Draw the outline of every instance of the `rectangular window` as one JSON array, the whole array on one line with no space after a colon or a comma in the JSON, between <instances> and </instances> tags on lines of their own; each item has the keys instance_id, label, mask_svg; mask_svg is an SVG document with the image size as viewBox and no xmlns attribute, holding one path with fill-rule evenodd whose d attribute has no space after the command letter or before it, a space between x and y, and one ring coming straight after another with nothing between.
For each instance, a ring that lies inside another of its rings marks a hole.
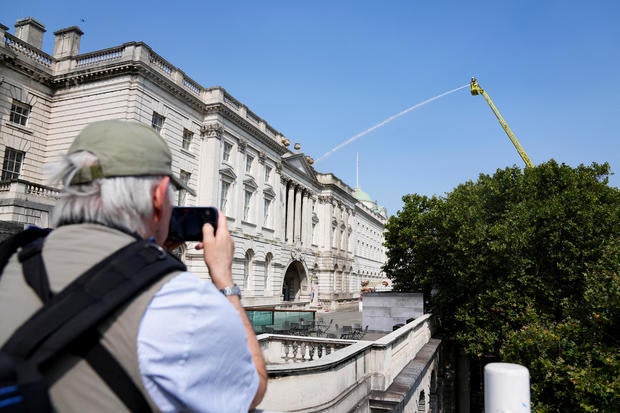
<instances>
[{"instance_id":1,"label":"rectangular window","mask_svg":"<svg viewBox=\"0 0 620 413\"><path fill-rule=\"evenodd\" d=\"M187 192L186 190L182 188L178 190L178 205L181 206L185 205L186 200L187 196ZM188 184L191 177L191 173L187 172L188 171L181 170L179 175L180 181L186 185Z\"/></svg>"},{"instance_id":2,"label":"rectangular window","mask_svg":"<svg viewBox=\"0 0 620 413\"><path fill-rule=\"evenodd\" d=\"M263 223L265 226L269 226L269 221L270 211L272 200L268 198L265 198L264 201L264 218Z\"/></svg>"},{"instance_id":3,"label":"rectangular window","mask_svg":"<svg viewBox=\"0 0 620 413\"><path fill-rule=\"evenodd\" d=\"M187 129L184 129L183 132L182 148L186 150L190 150L193 137L194 133Z\"/></svg>"},{"instance_id":4,"label":"rectangular window","mask_svg":"<svg viewBox=\"0 0 620 413\"><path fill-rule=\"evenodd\" d=\"M229 162L230 160L232 148L232 144L228 143L229 142L224 142L223 145L223 153L222 157L223 161Z\"/></svg>"},{"instance_id":5,"label":"rectangular window","mask_svg":"<svg viewBox=\"0 0 620 413\"><path fill-rule=\"evenodd\" d=\"M250 174L252 170L253 160L254 162L254 157L248 154L246 157L246 161L245 172L248 174Z\"/></svg>"},{"instance_id":6,"label":"rectangular window","mask_svg":"<svg viewBox=\"0 0 620 413\"><path fill-rule=\"evenodd\" d=\"M220 201L220 205L219 209L224 213L226 212L226 208L229 190L230 188L230 183L223 180L222 180L221 184Z\"/></svg>"},{"instance_id":7,"label":"rectangular window","mask_svg":"<svg viewBox=\"0 0 620 413\"><path fill-rule=\"evenodd\" d=\"M5 150L3 165L2 170L1 181L8 181L20 178L19 177L25 153L21 151L16 150L12 148L6 147Z\"/></svg>"},{"instance_id":8,"label":"rectangular window","mask_svg":"<svg viewBox=\"0 0 620 413\"><path fill-rule=\"evenodd\" d=\"M10 115L10 122L21 125L22 126L26 126L27 122L30 112L31 107L29 105L14 99L12 105Z\"/></svg>"},{"instance_id":9,"label":"rectangular window","mask_svg":"<svg viewBox=\"0 0 620 413\"><path fill-rule=\"evenodd\" d=\"M269 183L271 172L272 168L270 166L266 165L265 166L265 175L264 177L265 183Z\"/></svg>"},{"instance_id":10,"label":"rectangular window","mask_svg":"<svg viewBox=\"0 0 620 413\"><path fill-rule=\"evenodd\" d=\"M251 204L253 192L249 190L246 189L244 192L244 207L243 220L248 221L250 216L251 210Z\"/></svg>"},{"instance_id":11,"label":"rectangular window","mask_svg":"<svg viewBox=\"0 0 620 413\"><path fill-rule=\"evenodd\" d=\"M154 111L152 117L152 125L153 129L160 133L163 127L165 119L165 117L158 113Z\"/></svg>"}]
</instances>

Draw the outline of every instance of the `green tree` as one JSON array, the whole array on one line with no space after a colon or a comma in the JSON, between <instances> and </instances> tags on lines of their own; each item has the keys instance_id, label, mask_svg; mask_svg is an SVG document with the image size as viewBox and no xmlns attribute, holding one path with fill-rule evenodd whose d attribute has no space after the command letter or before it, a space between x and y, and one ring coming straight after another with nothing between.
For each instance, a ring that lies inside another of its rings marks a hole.
<instances>
[{"instance_id":1,"label":"green tree","mask_svg":"<svg viewBox=\"0 0 620 413\"><path fill-rule=\"evenodd\" d=\"M540 411L620 411L618 336L619 325L618 300L620 260L617 243L620 238L620 191L608 185L609 164L595 164L574 168L551 161L533 168L521 169L515 167L499 170L492 176L481 174L478 181L461 184L445 197L403 196L404 208L388 221L386 237L388 260L384 268L398 290L424 292L432 312L438 316L445 331L454 336L470 357L480 360L500 360L522 364L531 369L533 407Z\"/></svg>"}]
</instances>

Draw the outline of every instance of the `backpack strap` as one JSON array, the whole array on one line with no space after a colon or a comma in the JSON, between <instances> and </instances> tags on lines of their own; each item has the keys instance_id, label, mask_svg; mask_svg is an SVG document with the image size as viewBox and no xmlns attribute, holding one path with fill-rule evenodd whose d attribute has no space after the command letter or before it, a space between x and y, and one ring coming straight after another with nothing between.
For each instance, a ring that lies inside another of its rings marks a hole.
<instances>
[{"instance_id":1,"label":"backpack strap","mask_svg":"<svg viewBox=\"0 0 620 413\"><path fill-rule=\"evenodd\" d=\"M26 322L22 324L3 346L1 350L24 360L31 360L37 367L47 363L73 343L81 341L87 331L91 330L90 346L82 345L77 353L81 354L131 411L146 411L150 409L144 397L119 364L100 343L98 335L93 341L92 336L97 334L95 327L138 293L165 275L175 271L182 271L186 269L184 264L150 240L139 240L119 250L94 266L71 283L59 293L53 296ZM45 268L41 263L37 273L46 278ZM24 262L34 259L24 253ZM117 370L111 375L105 372L110 370ZM122 389L128 380L130 387ZM116 364L118 368L107 368ZM129 396L122 395L130 392ZM36 259L33 263L40 262Z\"/></svg>"},{"instance_id":2,"label":"backpack strap","mask_svg":"<svg viewBox=\"0 0 620 413\"><path fill-rule=\"evenodd\" d=\"M64 289L54 296L25 323L21 326L5 344L4 349L25 358L34 358L37 364L43 363L90 327L96 325L140 291L145 288L165 274L186 268L183 264L152 241L140 240L126 246L94 266L71 283Z\"/></svg>"},{"instance_id":3,"label":"backpack strap","mask_svg":"<svg viewBox=\"0 0 620 413\"><path fill-rule=\"evenodd\" d=\"M43 261L41 252L44 238L38 238L23 247L18 254L19 261L22 263L22 269L25 281L38 296L43 303L49 302L53 295L50 288L49 279Z\"/></svg>"},{"instance_id":4,"label":"backpack strap","mask_svg":"<svg viewBox=\"0 0 620 413\"><path fill-rule=\"evenodd\" d=\"M9 260L15 253L19 249L37 239L46 237L49 233L51 229L44 229L32 226L25 230L11 236L0 243L0 278L2 273Z\"/></svg>"},{"instance_id":5,"label":"backpack strap","mask_svg":"<svg viewBox=\"0 0 620 413\"><path fill-rule=\"evenodd\" d=\"M80 337L80 339L72 345L70 352L86 360L91 367L104 382L123 403L130 412L141 413L151 412L152 410L142 392L123 367L101 343L101 337L96 329L91 329Z\"/></svg>"}]
</instances>

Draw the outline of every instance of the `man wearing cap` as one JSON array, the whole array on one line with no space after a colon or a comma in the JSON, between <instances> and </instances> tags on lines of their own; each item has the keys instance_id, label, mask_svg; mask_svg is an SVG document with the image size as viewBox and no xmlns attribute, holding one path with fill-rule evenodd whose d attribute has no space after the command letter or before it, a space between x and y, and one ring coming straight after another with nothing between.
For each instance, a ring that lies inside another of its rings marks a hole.
<instances>
[{"instance_id":1,"label":"man wearing cap","mask_svg":"<svg viewBox=\"0 0 620 413\"><path fill-rule=\"evenodd\" d=\"M231 267L234 247L224 214L220 214L217 232L208 224L203 225L203 241L196 246L202 251L212 282L207 282L188 272L172 272L149 287L98 328L105 348L120 364L142 394L153 411L246 412L260 403L266 390L267 376L260 348L233 284ZM44 241L42 255L49 276L51 290L57 292L98 262L137 239L150 239L162 246L167 238L175 187L195 194L171 172L171 153L164 140L150 127L134 122L114 120L93 123L82 130L61 162L51 168L52 181L64 184L62 194L51 215L53 230ZM55 365L46 377L51 377L50 395L57 411L127 411L126 407L117 396L81 358L65 357L60 365ZM23 281L21 265L14 255L5 268L0 287L0 345L33 313L41 306L39 299Z\"/></svg>"}]
</instances>

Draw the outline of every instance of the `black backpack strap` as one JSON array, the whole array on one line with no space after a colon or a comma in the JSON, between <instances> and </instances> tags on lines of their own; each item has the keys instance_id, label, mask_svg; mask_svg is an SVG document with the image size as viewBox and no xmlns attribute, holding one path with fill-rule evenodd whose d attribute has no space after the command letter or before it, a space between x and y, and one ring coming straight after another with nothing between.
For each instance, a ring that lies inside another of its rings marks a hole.
<instances>
[{"instance_id":1,"label":"black backpack strap","mask_svg":"<svg viewBox=\"0 0 620 413\"><path fill-rule=\"evenodd\" d=\"M12 335L1 349L6 352L22 359L29 359L36 365L41 365L51 360L79 338L88 330L92 329L142 290L170 272L187 269L181 262L151 241L139 240L126 246L94 266L71 283L62 291L54 296ZM123 391L118 384L110 387L132 411L150 410L144 397L132 381L134 389L129 392L140 395L141 401L130 401L136 396L122 397ZM131 381L120 365L116 373L106 378L105 371L102 377L106 383L113 382L123 383L125 379ZM100 369L95 366L110 365L108 360L114 358L109 354L93 357L92 365L99 374ZM90 362L88 354L94 346L85 349L86 359ZM99 348L107 352L103 346L98 343ZM102 353L94 348L93 353Z\"/></svg>"},{"instance_id":2,"label":"black backpack strap","mask_svg":"<svg viewBox=\"0 0 620 413\"><path fill-rule=\"evenodd\" d=\"M130 412L134 413L151 412L152 410L142 392L117 360L101 343L101 338L96 329L91 329L80 338L71 349L72 353L86 360L91 367L104 382L124 404Z\"/></svg>"},{"instance_id":3,"label":"black backpack strap","mask_svg":"<svg viewBox=\"0 0 620 413\"><path fill-rule=\"evenodd\" d=\"M43 229L32 226L25 230L10 237L4 240L0 244L0 277L2 276L2 272L9 260L15 253L19 249L39 238L43 238L49 234L50 230L48 229Z\"/></svg>"},{"instance_id":4,"label":"black backpack strap","mask_svg":"<svg viewBox=\"0 0 620 413\"><path fill-rule=\"evenodd\" d=\"M52 297L49 280L41 254L44 238L38 238L22 248L18 255L19 260L22 264L22 271L27 284L35 291L43 303L48 302Z\"/></svg>"},{"instance_id":5,"label":"black backpack strap","mask_svg":"<svg viewBox=\"0 0 620 413\"><path fill-rule=\"evenodd\" d=\"M96 325L139 292L166 274L176 270L185 270L185 266L179 261L153 242L142 240L128 245L94 266L71 283L54 297L17 330L15 334L6 342L3 348L15 354L28 358L33 357L38 364L43 363L90 327Z\"/></svg>"}]
</instances>

